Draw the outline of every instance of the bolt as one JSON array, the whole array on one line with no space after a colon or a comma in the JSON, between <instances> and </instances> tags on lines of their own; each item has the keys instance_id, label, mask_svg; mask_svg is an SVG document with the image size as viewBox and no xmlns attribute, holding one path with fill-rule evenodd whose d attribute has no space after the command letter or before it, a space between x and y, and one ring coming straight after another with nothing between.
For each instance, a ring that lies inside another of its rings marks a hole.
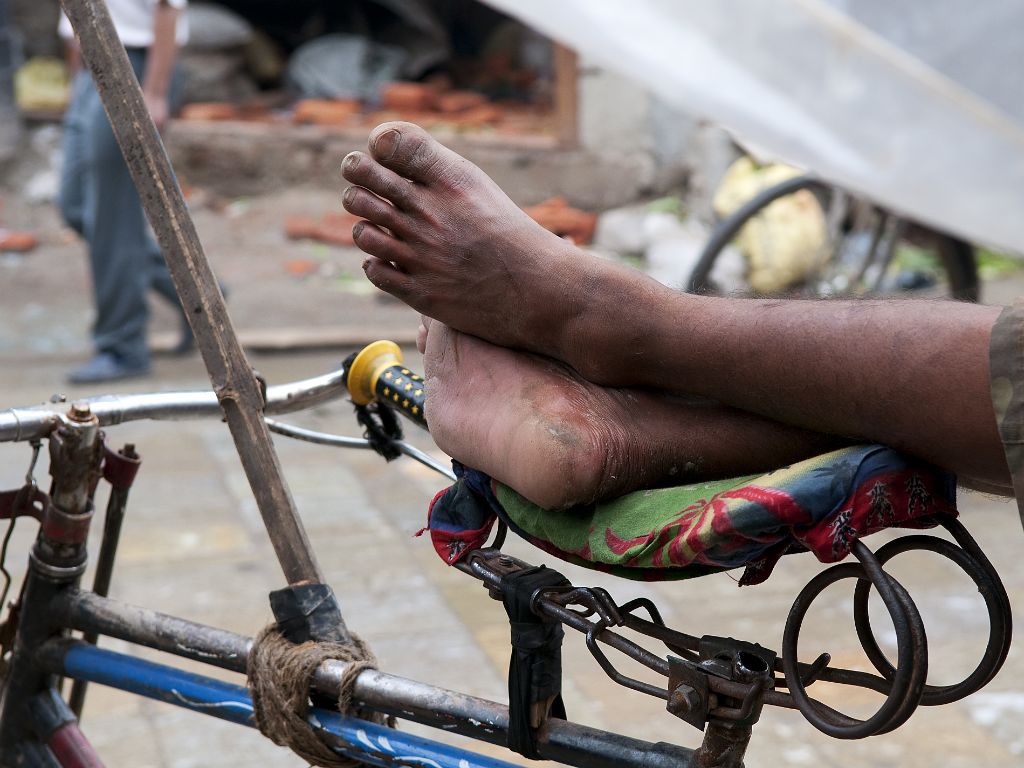
<instances>
[{"instance_id":1,"label":"bolt","mask_svg":"<svg viewBox=\"0 0 1024 768\"><path fill-rule=\"evenodd\" d=\"M498 560L498 564L503 567L511 567L514 563L513 559L510 557L502 555Z\"/></svg>"},{"instance_id":2,"label":"bolt","mask_svg":"<svg viewBox=\"0 0 1024 768\"><path fill-rule=\"evenodd\" d=\"M671 694L668 703L667 708L672 714L691 713L699 711L702 703L699 693L689 685L679 684Z\"/></svg>"},{"instance_id":3,"label":"bolt","mask_svg":"<svg viewBox=\"0 0 1024 768\"><path fill-rule=\"evenodd\" d=\"M92 417L91 409L88 403L84 401L77 401L72 404L68 414L69 418L74 421L83 422L90 420Z\"/></svg>"}]
</instances>

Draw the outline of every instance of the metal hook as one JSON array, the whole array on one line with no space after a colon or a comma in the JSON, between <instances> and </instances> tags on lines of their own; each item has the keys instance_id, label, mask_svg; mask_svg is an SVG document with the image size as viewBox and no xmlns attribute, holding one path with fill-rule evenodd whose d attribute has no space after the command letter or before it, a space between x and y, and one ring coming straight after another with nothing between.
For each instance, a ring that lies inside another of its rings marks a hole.
<instances>
[{"instance_id":1,"label":"metal hook","mask_svg":"<svg viewBox=\"0 0 1024 768\"><path fill-rule=\"evenodd\" d=\"M547 592L544 596L561 606L567 608L572 605L578 605L583 607L586 611L577 614L586 617L597 614L606 627L611 626L621 626L625 623L619 608L607 590L599 587L574 587L570 586L556 590L546 589L541 591ZM534 602L540 595L535 593Z\"/></svg>"},{"instance_id":2,"label":"metal hook","mask_svg":"<svg viewBox=\"0 0 1024 768\"><path fill-rule=\"evenodd\" d=\"M32 457L27 471L25 477L25 484L32 489L33 493L38 487L34 473L38 460L41 449L42 443L40 438L35 438L30 441L30 445L32 449Z\"/></svg>"},{"instance_id":3,"label":"metal hook","mask_svg":"<svg viewBox=\"0 0 1024 768\"><path fill-rule=\"evenodd\" d=\"M585 636L586 646L606 674L615 682L623 686L667 701L670 696L669 691L652 684L626 676L618 671L600 648L598 644L598 636L609 627L603 620L590 627Z\"/></svg>"}]
</instances>

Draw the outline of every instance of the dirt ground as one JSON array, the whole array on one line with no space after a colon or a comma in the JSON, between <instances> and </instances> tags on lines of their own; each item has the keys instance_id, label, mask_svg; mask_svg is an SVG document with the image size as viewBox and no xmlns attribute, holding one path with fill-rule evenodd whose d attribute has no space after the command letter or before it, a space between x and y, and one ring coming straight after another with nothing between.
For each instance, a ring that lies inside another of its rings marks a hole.
<instances>
[{"instance_id":1,"label":"dirt ground","mask_svg":"<svg viewBox=\"0 0 1024 768\"><path fill-rule=\"evenodd\" d=\"M282 442L279 447L287 478L330 582L338 593L350 625L368 640L389 672L504 702L508 649L505 616L474 582L442 566L425 540L411 536L423 523L426 503L443 482L408 461L387 465L368 453L340 456L329 448ZM269 620L265 594L281 580L224 425L207 423L121 425L115 439L137 441L147 461L132 499L114 597L251 635ZM339 189L291 188L249 199L195 201L194 214L200 236L218 274L230 288L229 311L241 335L293 329L343 329L355 336L412 338L417 318L409 309L379 297L362 276L358 251L285 239L282 222L290 212L317 216L339 208ZM0 224L37 231L40 247L25 256L0 255L0 393L5 406L31 405L60 390L72 396L98 393L66 390L62 374L89 354L90 293L83 247L60 224L51 204L29 202L14 176L4 190ZM897 733L855 743L824 738L793 712L765 711L747 758L749 768L784 766L1006 768L1024 764L1024 655L1017 641L1001 674L985 691L953 705L923 709ZM247 731L168 706L94 688L83 724L113 768L225 768L244 765L297 766L304 763ZM778 648L784 618L797 591L821 567L808 556L789 557L766 585L739 590L727 573L685 583L640 584L553 563L577 583L603 585L620 601L641 596L654 598L670 624L688 632L735 636ZM920 604L931 642L933 681L949 682L971 670L985 633L982 603L970 582L924 556L901 563L898 573ZM606 679L574 635L566 642L566 698L571 718L649 740L696 745L700 734L665 714L662 702L620 689ZM1023 534L1013 503L966 492L960 500L965 520L1003 575L1015 609L1024 610ZM835 589L824 598L800 653L810 657L827 648L837 663L864 666L849 619L848 596ZM254 364L273 384L329 371L350 347L252 356ZM198 357L158 361L152 379L103 388L115 392L204 388L208 382ZM346 407L337 403L301 417L306 426L356 433ZM0 454L0 488L20 483L28 456L22 446L5 446ZM153 337L173 339L178 324L174 313L154 299ZM858 691L834 693L831 700L864 716L879 701ZM32 531L20 526L8 559L15 571L24 563ZM990 302L1024 292L1020 281L986 285ZM527 545L513 540L510 551L533 562L551 561ZM419 433L412 438L429 450L429 437ZM487 753L521 763L495 749Z\"/></svg>"}]
</instances>

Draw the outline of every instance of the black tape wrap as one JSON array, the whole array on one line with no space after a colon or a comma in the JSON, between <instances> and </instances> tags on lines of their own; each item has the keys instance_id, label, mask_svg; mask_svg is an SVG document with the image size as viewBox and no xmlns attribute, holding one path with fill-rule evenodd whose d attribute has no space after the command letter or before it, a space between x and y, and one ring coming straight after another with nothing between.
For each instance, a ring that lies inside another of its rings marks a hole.
<instances>
[{"instance_id":1,"label":"black tape wrap","mask_svg":"<svg viewBox=\"0 0 1024 768\"><path fill-rule=\"evenodd\" d=\"M402 439L403 434L401 426L396 415L391 409L379 402L374 402L366 406L356 405L355 409L358 422L365 428L364 437L369 442L372 449L388 461L392 461L401 455L401 451L396 443Z\"/></svg>"},{"instance_id":2,"label":"black tape wrap","mask_svg":"<svg viewBox=\"0 0 1024 768\"><path fill-rule=\"evenodd\" d=\"M533 598L539 590L572 586L559 572L540 566L506 575L502 580L501 587L504 605L510 621L512 650L508 677L509 693L509 711L508 748L531 759L538 759L536 732L530 720L538 702L550 703L549 716L565 719L566 715L561 695L561 647L564 631L559 622L542 618L530 610Z\"/></svg>"}]
</instances>

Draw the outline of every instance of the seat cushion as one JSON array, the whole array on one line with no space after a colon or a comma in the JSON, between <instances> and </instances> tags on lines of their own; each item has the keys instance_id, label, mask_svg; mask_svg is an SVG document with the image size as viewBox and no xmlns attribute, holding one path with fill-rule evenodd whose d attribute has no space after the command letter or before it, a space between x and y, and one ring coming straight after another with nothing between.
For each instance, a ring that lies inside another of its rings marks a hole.
<instances>
[{"instance_id":1,"label":"seat cushion","mask_svg":"<svg viewBox=\"0 0 1024 768\"><path fill-rule=\"evenodd\" d=\"M631 578L647 580L682 579L745 566L741 584L753 584L765 580L782 554L809 550L824 563L837 562L848 555L853 540L890 527L924 528L934 526L942 516L956 516L954 476L881 445L848 447L763 474L682 486L636 491L611 500L560 510L544 510L482 473L456 464L457 483L436 495L429 508L427 529L439 556L452 565L473 549L484 546L494 522L500 518L510 529L544 551L568 561Z\"/></svg>"}]
</instances>

